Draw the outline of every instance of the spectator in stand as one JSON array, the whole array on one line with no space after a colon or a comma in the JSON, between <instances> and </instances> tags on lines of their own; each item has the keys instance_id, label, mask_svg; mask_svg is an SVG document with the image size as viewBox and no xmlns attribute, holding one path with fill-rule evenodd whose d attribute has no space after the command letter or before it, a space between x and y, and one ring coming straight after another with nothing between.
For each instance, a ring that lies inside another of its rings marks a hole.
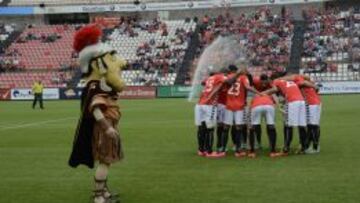
<instances>
[{"instance_id":1,"label":"spectator in stand","mask_svg":"<svg viewBox=\"0 0 360 203\"><path fill-rule=\"evenodd\" d=\"M330 7L325 10L319 10L312 8L303 11L304 18L307 22L308 26L304 35L305 38L303 56L305 60L304 68L304 72L308 73L321 72L331 72L338 73L338 64L340 64L346 60L350 60L350 62L356 60L358 51L356 47L359 46L359 41L355 33L357 32L355 15L353 9L340 11L339 7Z\"/></svg>"},{"instance_id":2,"label":"spectator in stand","mask_svg":"<svg viewBox=\"0 0 360 203\"><path fill-rule=\"evenodd\" d=\"M290 46L293 30L293 26L291 22L291 12L283 7L281 16L275 15L271 13L270 8L266 7L262 7L255 12L247 15L241 14L238 16L233 16L229 13L225 13L225 15L220 15L211 19L209 16L205 15L202 22L200 33L200 47L197 53L201 53L203 49L209 45L216 38L220 35L224 36L235 35L239 40L239 44L247 48L247 57L252 67L256 66L264 70L267 68L266 64L270 63L279 62L282 67L286 67L289 62Z\"/></svg>"}]
</instances>

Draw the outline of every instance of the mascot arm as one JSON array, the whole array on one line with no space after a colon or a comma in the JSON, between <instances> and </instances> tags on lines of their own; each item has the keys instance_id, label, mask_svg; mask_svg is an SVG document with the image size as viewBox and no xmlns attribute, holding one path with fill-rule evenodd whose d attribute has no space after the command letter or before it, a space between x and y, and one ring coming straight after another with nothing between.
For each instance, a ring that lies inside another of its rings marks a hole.
<instances>
[{"instance_id":1,"label":"mascot arm","mask_svg":"<svg viewBox=\"0 0 360 203\"><path fill-rule=\"evenodd\" d=\"M93 114L95 118L96 122L97 121L101 120L105 118L101 110L99 109L101 108L96 107L93 112Z\"/></svg>"},{"instance_id":2,"label":"mascot arm","mask_svg":"<svg viewBox=\"0 0 360 203\"><path fill-rule=\"evenodd\" d=\"M118 132L112 126L105 118L104 114L102 112L99 107L95 107L93 113L95 120L100 124L101 128L105 131L105 135L106 135L112 138L116 138L118 136Z\"/></svg>"}]
</instances>

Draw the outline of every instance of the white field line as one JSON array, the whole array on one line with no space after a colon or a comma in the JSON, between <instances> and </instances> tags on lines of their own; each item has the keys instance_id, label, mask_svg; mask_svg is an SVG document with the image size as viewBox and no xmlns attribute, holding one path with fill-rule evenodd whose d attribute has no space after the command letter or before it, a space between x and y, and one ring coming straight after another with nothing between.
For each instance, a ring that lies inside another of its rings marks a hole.
<instances>
[{"instance_id":1,"label":"white field line","mask_svg":"<svg viewBox=\"0 0 360 203\"><path fill-rule=\"evenodd\" d=\"M56 122L57 123L60 121L71 120L76 118L78 117L68 117L66 118L65 118L50 120L43 121L30 123L21 124L10 126L0 128L0 132L1 131L16 129L29 127L42 125L44 124L48 124L52 123L51 126L52 127L56 126ZM182 119L184 120L167 120L149 121L142 121L144 122L143 125L164 124L177 123L181 123L185 122L186 123L190 121L186 119ZM126 121L126 124L124 123L125 126L131 126L136 123L127 123Z\"/></svg>"},{"instance_id":2,"label":"white field line","mask_svg":"<svg viewBox=\"0 0 360 203\"><path fill-rule=\"evenodd\" d=\"M31 124L33 124L31 123L23 123L15 122L17 123L11 122L4 122L0 123L0 132L3 129L11 128L10 129L13 127L18 128L18 126L26 125ZM133 110L139 111L143 110L147 110L150 108L143 108L139 107L141 108L127 108L121 109L122 113L130 111L135 111ZM80 118L78 117L69 117L67 118L64 119L73 118ZM171 121L163 121L166 123L170 122L171 124ZM55 120L49 120L52 122ZM62 119L57 119L60 120ZM31 126L33 125L29 125Z\"/></svg>"},{"instance_id":3,"label":"white field line","mask_svg":"<svg viewBox=\"0 0 360 203\"><path fill-rule=\"evenodd\" d=\"M38 122L28 123L17 125L6 127L0 128L0 131L3 131L13 129L25 128L28 127L41 125L51 123L67 120L75 119L77 117L67 117L65 118L57 119L42 121Z\"/></svg>"},{"instance_id":4,"label":"white field line","mask_svg":"<svg viewBox=\"0 0 360 203\"><path fill-rule=\"evenodd\" d=\"M29 124L26 122L14 122L10 123L4 123L0 124L0 129L3 128L11 127L18 126L26 124Z\"/></svg>"}]
</instances>

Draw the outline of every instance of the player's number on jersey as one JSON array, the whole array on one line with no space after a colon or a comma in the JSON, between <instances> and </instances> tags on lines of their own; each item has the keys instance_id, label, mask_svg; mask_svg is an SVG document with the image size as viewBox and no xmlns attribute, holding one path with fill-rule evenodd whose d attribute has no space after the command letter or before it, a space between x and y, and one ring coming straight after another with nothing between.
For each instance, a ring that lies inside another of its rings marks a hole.
<instances>
[{"instance_id":1,"label":"player's number on jersey","mask_svg":"<svg viewBox=\"0 0 360 203\"><path fill-rule=\"evenodd\" d=\"M296 84L292 81L287 81L286 83L286 87L296 86Z\"/></svg>"},{"instance_id":2,"label":"player's number on jersey","mask_svg":"<svg viewBox=\"0 0 360 203\"><path fill-rule=\"evenodd\" d=\"M231 95L238 96L240 93L240 86L241 86L239 82L235 82L237 83L234 83L228 91L228 94Z\"/></svg>"},{"instance_id":3,"label":"player's number on jersey","mask_svg":"<svg viewBox=\"0 0 360 203\"><path fill-rule=\"evenodd\" d=\"M213 90L215 81L213 80L215 79L211 79L207 81L205 87L205 92L211 92Z\"/></svg>"}]
</instances>

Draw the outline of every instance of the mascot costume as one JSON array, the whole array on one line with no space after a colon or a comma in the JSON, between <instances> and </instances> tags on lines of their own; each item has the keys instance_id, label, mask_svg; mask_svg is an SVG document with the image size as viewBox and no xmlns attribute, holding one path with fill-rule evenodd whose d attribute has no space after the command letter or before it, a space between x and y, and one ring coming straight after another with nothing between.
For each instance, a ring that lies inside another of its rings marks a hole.
<instances>
[{"instance_id":1,"label":"mascot costume","mask_svg":"<svg viewBox=\"0 0 360 203\"><path fill-rule=\"evenodd\" d=\"M100 42L102 34L101 29L95 25L91 25L81 28L75 35L73 47L79 54L79 61L83 77L86 81L86 85L82 92L81 101L81 116L78 122L74 140L72 152L69 161L69 165L74 168L81 164L85 165L92 169L97 161L94 181L95 185L93 202L98 203L119 202L116 195L111 194L107 186L107 178L109 167L123 158L121 142L117 126L121 115L118 104L119 93L123 90L125 84L121 77L121 70L127 63L117 55L115 51L108 46Z\"/></svg>"}]
</instances>

